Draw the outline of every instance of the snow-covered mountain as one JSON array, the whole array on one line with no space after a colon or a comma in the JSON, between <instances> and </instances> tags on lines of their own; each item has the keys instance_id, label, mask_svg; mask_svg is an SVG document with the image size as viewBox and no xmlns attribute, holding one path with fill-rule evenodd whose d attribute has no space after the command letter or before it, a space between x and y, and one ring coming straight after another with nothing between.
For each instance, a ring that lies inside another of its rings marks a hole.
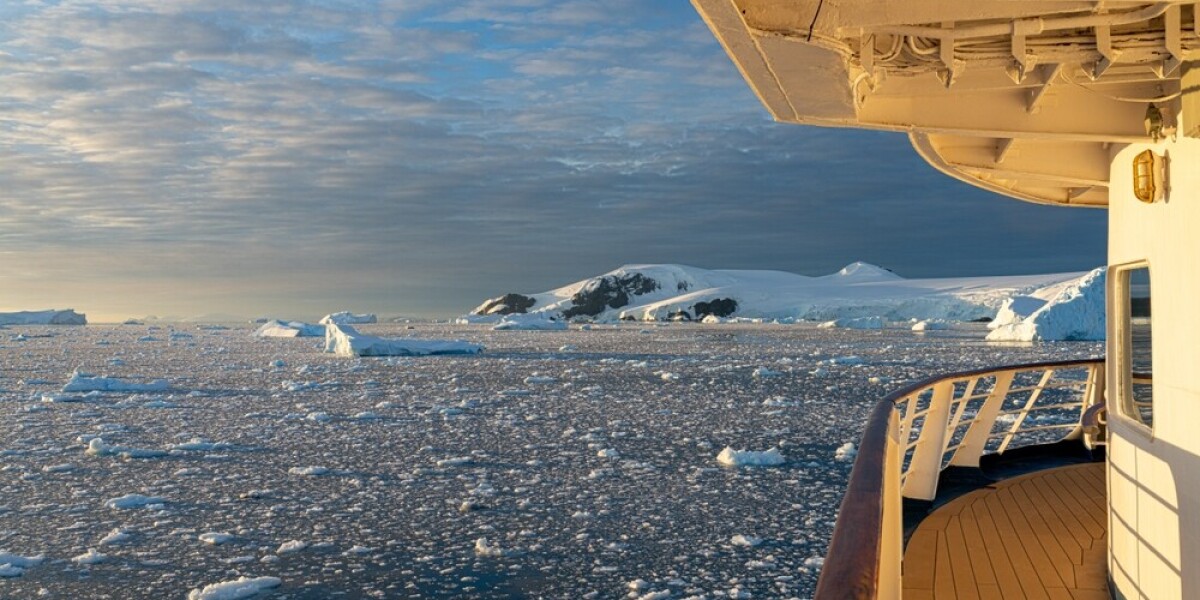
<instances>
[{"instance_id":1,"label":"snow-covered mountain","mask_svg":"<svg viewBox=\"0 0 1200 600\"><path fill-rule=\"evenodd\" d=\"M701 320L708 316L821 321L862 317L879 317L891 321L936 319L964 321L993 318L1006 300L1079 279L1086 273L1064 273L1040 275L927 279L907 279L875 265L855 261L834 274L812 277L778 271L752 270L709 270L681 265L627 265L610 272L536 295L512 293L488 300L472 311L469 320L495 319L507 314L534 313L558 320L585 319L602 322L625 320Z\"/></svg>"}]
</instances>

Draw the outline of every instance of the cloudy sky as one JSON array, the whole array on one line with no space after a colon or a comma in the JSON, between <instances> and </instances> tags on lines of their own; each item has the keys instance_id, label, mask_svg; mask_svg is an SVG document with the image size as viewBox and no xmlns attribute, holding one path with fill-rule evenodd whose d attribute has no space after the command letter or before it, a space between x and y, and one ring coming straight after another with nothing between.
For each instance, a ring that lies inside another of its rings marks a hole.
<instances>
[{"instance_id":1,"label":"cloudy sky","mask_svg":"<svg viewBox=\"0 0 1200 600\"><path fill-rule=\"evenodd\" d=\"M1104 212L1031 206L987 194L939 175L920 160L902 135L806 128L772 123L689 4L682 0L324 0L256 2L237 0L24 1L0 3L0 311L73 307L100 321L152 314L315 317L339 309L428 316L459 315L487 297L510 291L537 292L631 263L675 262L710 268L766 268L820 275L864 259L909 276L976 275L1082 270L1104 262Z\"/></svg>"}]
</instances>

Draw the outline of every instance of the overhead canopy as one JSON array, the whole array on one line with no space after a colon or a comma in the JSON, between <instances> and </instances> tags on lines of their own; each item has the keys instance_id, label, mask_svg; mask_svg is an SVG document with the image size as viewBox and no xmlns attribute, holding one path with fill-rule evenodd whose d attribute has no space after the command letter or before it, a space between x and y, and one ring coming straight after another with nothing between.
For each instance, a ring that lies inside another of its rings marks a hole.
<instances>
[{"instance_id":1,"label":"overhead canopy","mask_svg":"<svg viewBox=\"0 0 1200 600\"><path fill-rule=\"evenodd\" d=\"M905 131L922 157L944 173L989 190L1031 202L1062 205L1106 206L1111 145L1153 140L1147 128L1148 111L1162 114L1163 128L1152 135L1172 134L1185 55L1200 48L1194 5L1161 3L983 0L691 0L770 113L780 121L812 125Z\"/></svg>"}]
</instances>

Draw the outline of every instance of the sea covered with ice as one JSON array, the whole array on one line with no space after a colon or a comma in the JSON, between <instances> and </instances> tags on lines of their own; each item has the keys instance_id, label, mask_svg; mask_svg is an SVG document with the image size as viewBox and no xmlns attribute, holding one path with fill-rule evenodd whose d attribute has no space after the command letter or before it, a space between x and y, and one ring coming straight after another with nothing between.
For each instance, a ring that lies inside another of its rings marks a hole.
<instances>
[{"instance_id":1,"label":"sea covered with ice","mask_svg":"<svg viewBox=\"0 0 1200 600\"><path fill-rule=\"evenodd\" d=\"M387 324L360 326L374 336L467 340L487 347L481 355L351 359L322 353L323 338L251 338L252 326L14 326L0 333L0 598L234 598L261 588L259 598L805 598L812 594L853 458L844 444L858 442L867 413L876 400L906 382L945 372L1010 363L1100 356L1102 342L1000 344L983 342L983 324L942 331L820 329L810 324L629 324L556 331L493 331L485 325Z\"/></svg>"}]
</instances>

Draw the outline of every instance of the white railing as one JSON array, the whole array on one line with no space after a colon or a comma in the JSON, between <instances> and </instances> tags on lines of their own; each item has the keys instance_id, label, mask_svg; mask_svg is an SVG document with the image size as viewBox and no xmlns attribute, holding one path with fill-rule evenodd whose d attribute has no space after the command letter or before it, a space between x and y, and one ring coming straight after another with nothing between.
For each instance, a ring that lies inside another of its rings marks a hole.
<instances>
[{"instance_id":1,"label":"white railing","mask_svg":"<svg viewBox=\"0 0 1200 600\"><path fill-rule=\"evenodd\" d=\"M1090 447L1103 443L1103 433L1098 427L1082 427L1081 418L1089 408L1103 403L1105 380L1104 361L1088 360L1008 366L945 375L921 381L889 395L876 406L868 420L815 596L816 600L900 597L903 548L903 499L934 500L940 476L945 467L978 467L984 454L999 454L1021 447L1077 438Z\"/></svg>"}]
</instances>

